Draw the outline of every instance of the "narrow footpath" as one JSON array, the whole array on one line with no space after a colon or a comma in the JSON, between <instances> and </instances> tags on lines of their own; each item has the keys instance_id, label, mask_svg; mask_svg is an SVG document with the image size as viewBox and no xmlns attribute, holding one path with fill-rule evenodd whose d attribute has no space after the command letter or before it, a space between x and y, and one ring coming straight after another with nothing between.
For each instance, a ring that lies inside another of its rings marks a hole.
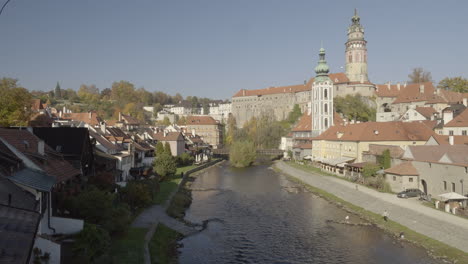
<instances>
[{"instance_id":1,"label":"narrow footpath","mask_svg":"<svg viewBox=\"0 0 468 264\"><path fill-rule=\"evenodd\" d=\"M337 178L304 171L290 166L283 161L279 161L274 165L279 169L305 183L330 193L344 200L377 214L382 214L384 210L388 210L390 219L403 225L421 234L439 241L468 253L468 220L424 206L415 202L410 199L403 199L397 198L395 194L382 193L360 185L357 191L354 184Z\"/></svg>"}]
</instances>

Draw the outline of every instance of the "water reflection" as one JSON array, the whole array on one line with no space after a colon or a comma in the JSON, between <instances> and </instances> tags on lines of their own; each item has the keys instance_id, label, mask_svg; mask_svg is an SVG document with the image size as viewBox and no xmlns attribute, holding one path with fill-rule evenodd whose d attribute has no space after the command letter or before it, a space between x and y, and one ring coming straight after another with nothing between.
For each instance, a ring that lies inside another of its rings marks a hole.
<instances>
[{"instance_id":1,"label":"water reflection","mask_svg":"<svg viewBox=\"0 0 468 264\"><path fill-rule=\"evenodd\" d=\"M353 226L326 222L329 220L343 221L348 213L305 190L297 184L276 173L265 165L244 169L233 169L224 164L208 170L197 177L193 185L193 201L186 213L186 220L196 223L201 223L207 219L216 218L223 221L209 222L207 229L202 232L184 239L179 263L386 263L436 263L421 249L405 243L400 243L373 227ZM363 222L356 217L351 216L350 221Z\"/></svg>"}]
</instances>

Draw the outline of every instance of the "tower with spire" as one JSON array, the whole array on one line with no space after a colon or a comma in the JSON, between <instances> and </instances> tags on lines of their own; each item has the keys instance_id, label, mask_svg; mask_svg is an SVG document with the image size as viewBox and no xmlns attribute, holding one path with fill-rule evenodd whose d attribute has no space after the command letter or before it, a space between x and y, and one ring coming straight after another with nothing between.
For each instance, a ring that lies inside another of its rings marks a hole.
<instances>
[{"instance_id":1,"label":"tower with spire","mask_svg":"<svg viewBox=\"0 0 468 264\"><path fill-rule=\"evenodd\" d=\"M333 83L329 76L329 68L325 59L325 49L322 47L319 52L319 60L318 64L315 68L316 76L312 85L311 112L312 110L312 136L317 136L319 135L333 125Z\"/></svg>"},{"instance_id":2,"label":"tower with spire","mask_svg":"<svg viewBox=\"0 0 468 264\"><path fill-rule=\"evenodd\" d=\"M351 20L352 22L348 29L348 39L345 44L346 48L345 52L346 60L346 75L351 82L362 82L360 83L368 82L367 52L366 46L367 42L364 38L364 29L360 22L360 18L357 13L357 11L355 8L355 13Z\"/></svg>"}]
</instances>

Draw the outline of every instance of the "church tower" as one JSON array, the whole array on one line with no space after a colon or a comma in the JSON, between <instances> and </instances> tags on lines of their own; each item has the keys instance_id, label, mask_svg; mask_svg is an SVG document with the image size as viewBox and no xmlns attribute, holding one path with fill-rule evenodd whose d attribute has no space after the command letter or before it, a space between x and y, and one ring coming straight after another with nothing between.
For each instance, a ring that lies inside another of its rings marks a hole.
<instances>
[{"instance_id":1,"label":"church tower","mask_svg":"<svg viewBox=\"0 0 468 264\"><path fill-rule=\"evenodd\" d=\"M321 48L319 52L319 60L318 64L315 68L316 76L312 85L312 98L311 102L312 120L312 136L317 136L319 135L333 125L333 83L328 75L329 69L325 59L325 49Z\"/></svg>"},{"instance_id":2,"label":"church tower","mask_svg":"<svg viewBox=\"0 0 468 264\"><path fill-rule=\"evenodd\" d=\"M346 48L345 54L346 58L346 75L351 82L362 82L360 83L368 82L367 55L367 50L366 46L367 42L364 38L364 29L360 22L360 18L357 13L357 11L355 8L355 13L351 20L352 20L352 24L348 27L348 40L345 44Z\"/></svg>"}]
</instances>

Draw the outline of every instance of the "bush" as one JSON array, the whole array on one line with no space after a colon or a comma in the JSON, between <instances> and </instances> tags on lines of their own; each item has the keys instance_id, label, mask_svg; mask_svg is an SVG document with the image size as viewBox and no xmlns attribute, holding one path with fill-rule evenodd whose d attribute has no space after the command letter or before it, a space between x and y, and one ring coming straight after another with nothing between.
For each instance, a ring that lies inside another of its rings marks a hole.
<instances>
[{"instance_id":1,"label":"bush","mask_svg":"<svg viewBox=\"0 0 468 264\"><path fill-rule=\"evenodd\" d=\"M110 217L112 210L114 198L115 198L113 194L98 189L94 186L90 186L88 189L76 196L71 198L69 205L73 208L70 208L73 214L74 215L85 220L87 222L95 224L102 225L107 222Z\"/></svg>"},{"instance_id":2,"label":"bush","mask_svg":"<svg viewBox=\"0 0 468 264\"><path fill-rule=\"evenodd\" d=\"M178 166L187 166L192 165L194 161L194 157L192 156L188 153L184 152L184 153L177 157L177 162Z\"/></svg>"},{"instance_id":3,"label":"bush","mask_svg":"<svg viewBox=\"0 0 468 264\"><path fill-rule=\"evenodd\" d=\"M110 244L110 239L109 235L107 231L95 225L91 224L85 224L84 228L78 235L75 243L73 248L73 252L78 256L84 258L88 262L92 262L98 257L103 255L108 252Z\"/></svg>"},{"instance_id":4,"label":"bush","mask_svg":"<svg viewBox=\"0 0 468 264\"><path fill-rule=\"evenodd\" d=\"M371 163L367 164L363 167L362 172L363 177L367 178L375 176L378 170L379 172L380 168L377 164L369 164Z\"/></svg>"},{"instance_id":5,"label":"bush","mask_svg":"<svg viewBox=\"0 0 468 264\"><path fill-rule=\"evenodd\" d=\"M162 155L157 156L154 163L154 171L159 175L161 180L162 180L168 176L173 175L176 173L177 168L175 160L175 158L170 155L166 154L162 154Z\"/></svg>"},{"instance_id":6,"label":"bush","mask_svg":"<svg viewBox=\"0 0 468 264\"><path fill-rule=\"evenodd\" d=\"M111 211L110 217L105 225L105 227L111 235L125 233L131 221L131 213L127 205L126 204L122 204L115 208Z\"/></svg>"},{"instance_id":7,"label":"bush","mask_svg":"<svg viewBox=\"0 0 468 264\"><path fill-rule=\"evenodd\" d=\"M249 141L237 141L232 144L230 150L229 154L230 160L231 165L235 167L246 167L251 165L256 159L256 149L253 142Z\"/></svg>"},{"instance_id":8,"label":"bush","mask_svg":"<svg viewBox=\"0 0 468 264\"><path fill-rule=\"evenodd\" d=\"M128 204L132 211L136 211L140 208L143 208L151 204L152 200L151 193L148 186L146 184L134 181L126 183L128 185L120 190L121 196L122 201Z\"/></svg>"}]
</instances>

